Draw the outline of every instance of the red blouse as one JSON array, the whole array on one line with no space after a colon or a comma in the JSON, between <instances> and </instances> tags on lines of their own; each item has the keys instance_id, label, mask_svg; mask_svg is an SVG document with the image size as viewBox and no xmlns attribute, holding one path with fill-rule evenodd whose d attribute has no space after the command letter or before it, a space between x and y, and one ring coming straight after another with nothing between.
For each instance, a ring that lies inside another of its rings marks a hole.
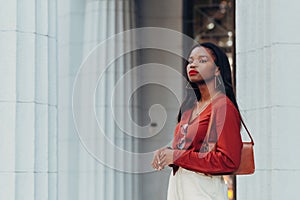
<instances>
[{"instance_id":1,"label":"red blouse","mask_svg":"<svg viewBox=\"0 0 300 200\"><path fill-rule=\"evenodd\" d=\"M173 173L175 174L179 166L186 169L207 174L227 174L235 171L239 167L241 154L242 142L240 132L240 116L237 110L231 101L223 94L216 98L203 110L199 116L192 120L190 120L192 112L192 109L185 111L181 117L181 121L177 124L174 135L174 139L172 145L174 152L173 157L174 155ZM212 109L214 113L211 130L209 139L214 141L214 150L206 150L202 145L206 140L205 138Z\"/></svg>"}]
</instances>

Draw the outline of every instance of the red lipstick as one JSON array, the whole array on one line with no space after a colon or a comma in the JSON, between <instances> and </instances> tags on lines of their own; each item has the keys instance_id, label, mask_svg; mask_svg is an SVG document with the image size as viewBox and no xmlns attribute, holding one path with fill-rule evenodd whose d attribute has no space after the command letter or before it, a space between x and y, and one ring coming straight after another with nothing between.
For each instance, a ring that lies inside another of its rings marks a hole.
<instances>
[{"instance_id":1,"label":"red lipstick","mask_svg":"<svg viewBox=\"0 0 300 200\"><path fill-rule=\"evenodd\" d=\"M190 77L191 76L198 74L199 72L195 70L190 70L189 73Z\"/></svg>"}]
</instances>

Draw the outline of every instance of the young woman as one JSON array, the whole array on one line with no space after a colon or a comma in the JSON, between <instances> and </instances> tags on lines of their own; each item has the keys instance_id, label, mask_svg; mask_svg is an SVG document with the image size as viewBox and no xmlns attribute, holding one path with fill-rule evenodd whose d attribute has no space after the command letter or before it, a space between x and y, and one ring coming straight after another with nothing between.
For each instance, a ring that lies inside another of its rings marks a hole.
<instances>
[{"instance_id":1,"label":"young woman","mask_svg":"<svg viewBox=\"0 0 300 200\"><path fill-rule=\"evenodd\" d=\"M227 187L221 175L231 173L238 169L240 162L242 143L240 132L240 115L232 86L230 66L226 54L218 47L211 43L204 43L194 46L189 55L187 64L184 69L184 76L186 76L188 81L187 95L182 104L178 116L178 123L175 129L174 138L172 143L172 147L163 148L156 151L153 158L152 164L153 168L160 170L169 165L174 169L170 176L168 194L168 200L189 200L193 199L210 200L222 200L227 199Z\"/></svg>"}]
</instances>

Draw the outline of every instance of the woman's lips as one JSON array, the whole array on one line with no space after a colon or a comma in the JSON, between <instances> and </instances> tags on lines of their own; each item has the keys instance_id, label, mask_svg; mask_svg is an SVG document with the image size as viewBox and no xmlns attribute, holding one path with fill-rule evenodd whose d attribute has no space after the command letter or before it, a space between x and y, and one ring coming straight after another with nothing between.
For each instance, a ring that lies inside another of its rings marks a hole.
<instances>
[{"instance_id":1,"label":"woman's lips","mask_svg":"<svg viewBox=\"0 0 300 200\"><path fill-rule=\"evenodd\" d=\"M191 70L190 72L189 70L189 74L190 76L197 75L199 72L195 70Z\"/></svg>"}]
</instances>

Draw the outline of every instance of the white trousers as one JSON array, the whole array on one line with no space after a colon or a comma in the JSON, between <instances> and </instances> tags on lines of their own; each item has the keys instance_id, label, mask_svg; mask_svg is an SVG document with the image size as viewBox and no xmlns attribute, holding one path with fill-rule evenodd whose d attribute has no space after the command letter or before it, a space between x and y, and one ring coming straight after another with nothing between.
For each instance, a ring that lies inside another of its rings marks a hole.
<instances>
[{"instance_id":1,"label":"white trousers","mask_svg":"<svg viewBox=\"0 0 300 200\"><path fill-rule=\"evenodd\" d=\"M174 177L172 171L171 173L169 183L167 200L228 200L227 191L227 187L222 176L207 176L203 174L194 172L180 167L176 173Z\"/></svg>"}]
</instances>

